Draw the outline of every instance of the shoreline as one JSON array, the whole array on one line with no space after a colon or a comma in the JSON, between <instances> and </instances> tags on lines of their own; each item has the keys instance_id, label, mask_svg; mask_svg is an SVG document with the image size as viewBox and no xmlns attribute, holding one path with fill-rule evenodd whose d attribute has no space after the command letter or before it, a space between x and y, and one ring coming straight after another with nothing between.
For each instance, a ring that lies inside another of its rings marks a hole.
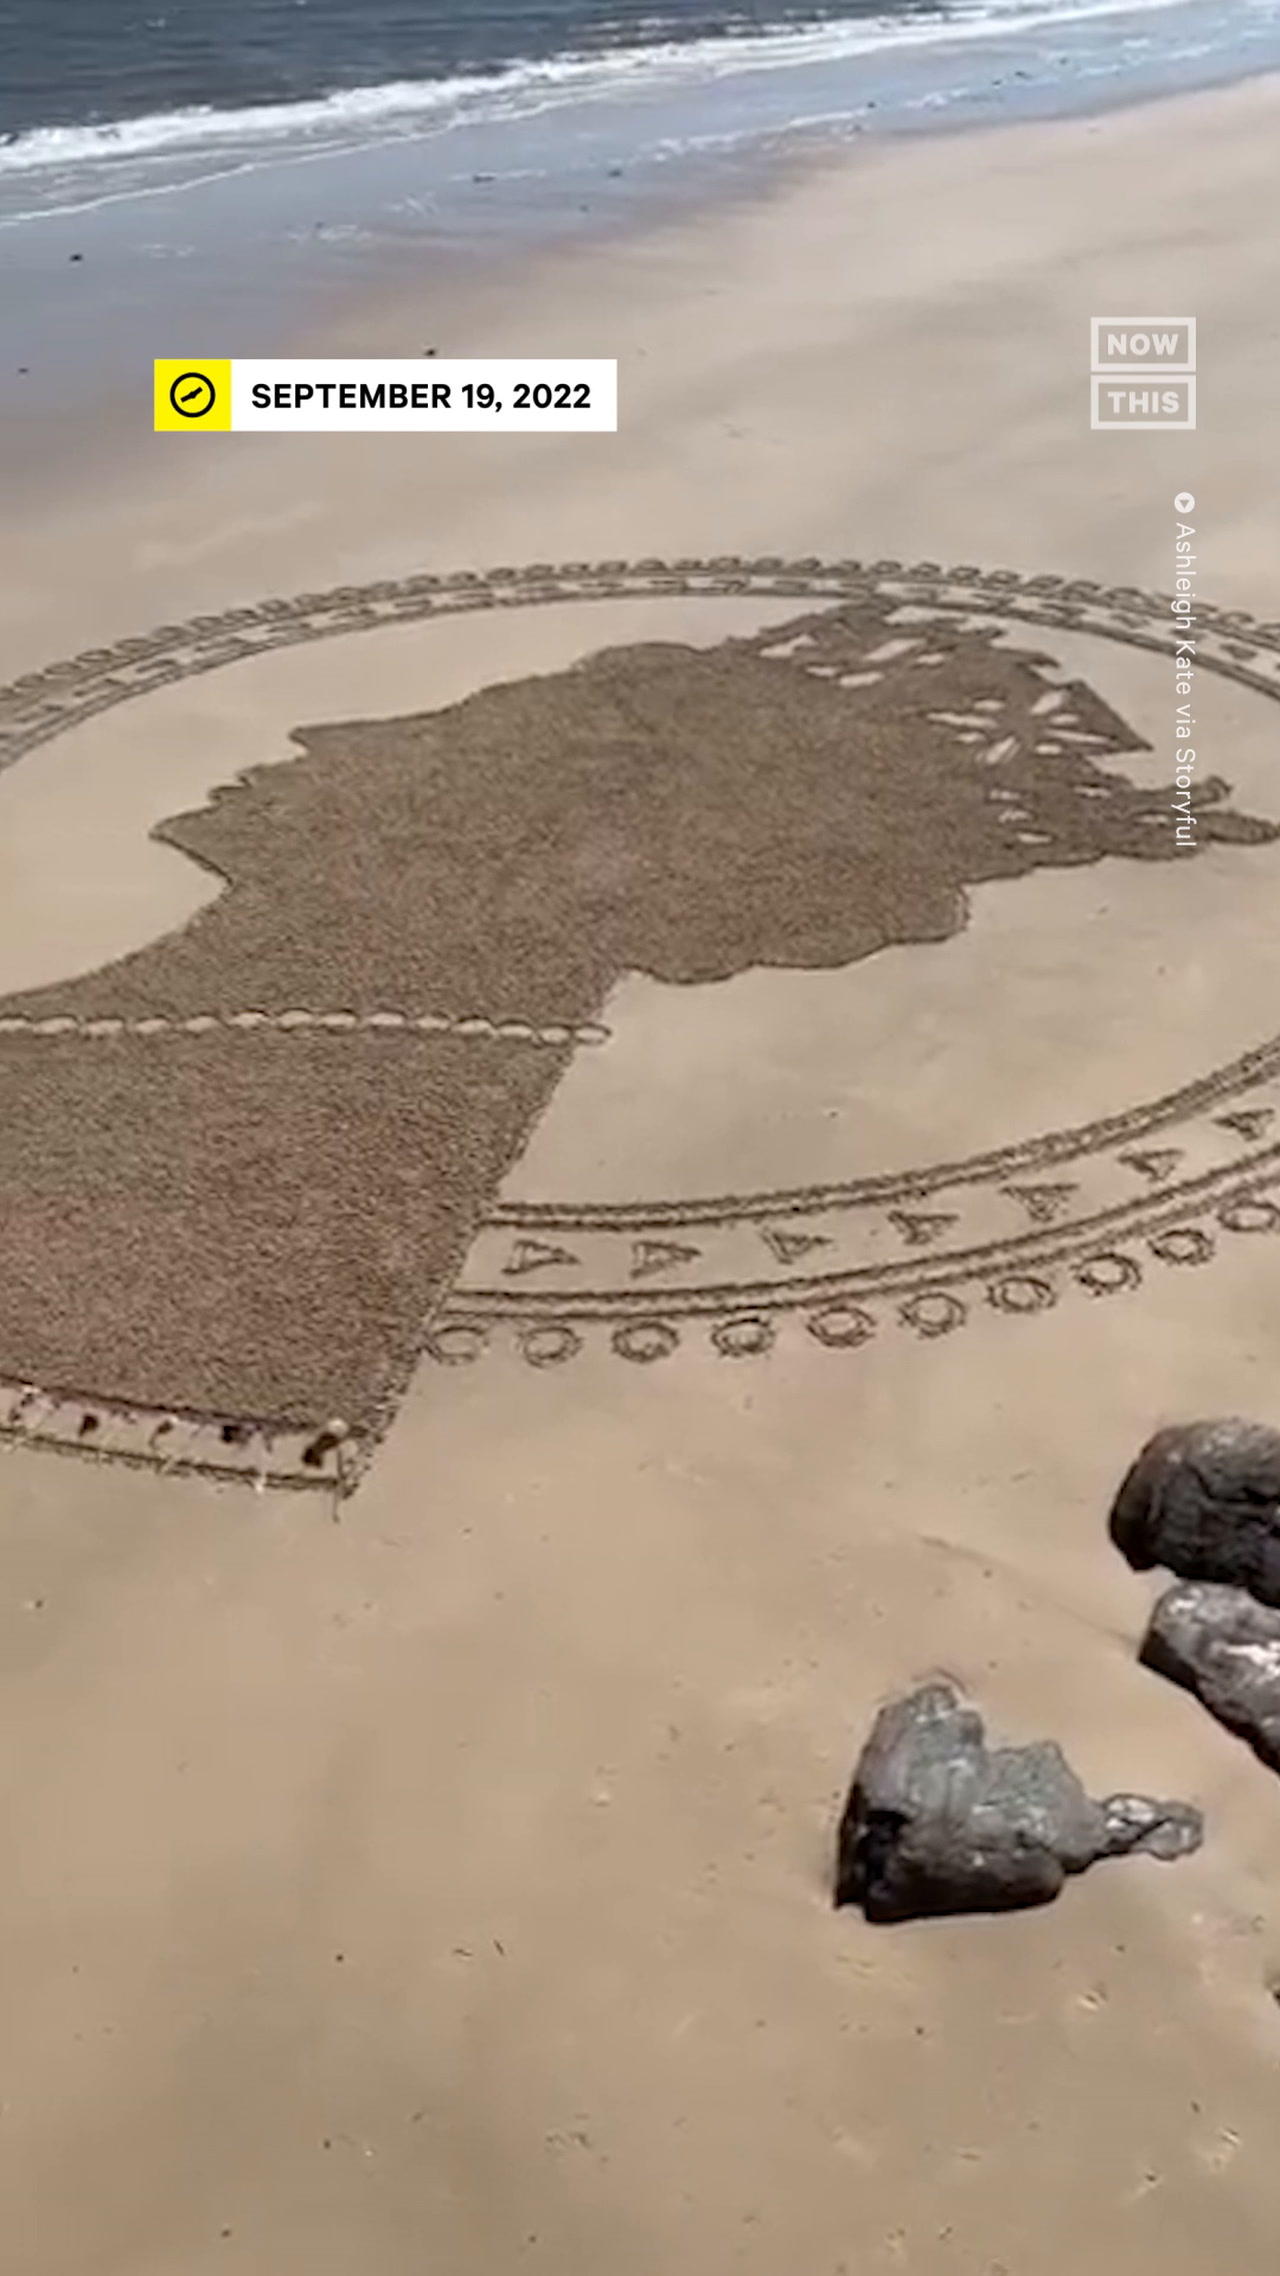
<instances>
[{"instance_id":1,"label":"shoreline","mask_svg":"<svg viewBox=\"0 0 1280 2276\"><path fill-rule=\"evenodd\" d=\"M779 209L814 184L853 182L866 172L911 162L911 153L951 147L973 151L975 168L1005 140L1032 148L1042 135L1046 151L1114 125L1163 115L1173 136L1194 132L1201 105L1269 98L1280 86L1278 71L1256 72L1196 92L1166 91L1045 118L1007 117L977 125L952 120L923 129L811 139L794 136L707 181L672 183L665 196L627 203L530 247L477 249L460 235L400 250L374 274L361 264L327 285L308 318L273 319L279 328L237 344L235 352L308 356L452 352L607 354L595 330L577 336L572 347L540 330L535 350L520 313L583 270L656 258L712 229ZM104 509L134 482L169 484L166 456L178 448L150 431L150 342L136 360L131 383L96 391L91 414L44 402L24 416L22 395L0 381L0 492L17 521L39 521L42 514ZM214 346L224 348L231 316L225 317ZM418 309L416 297L429 292L439 304ZM192 352L214 352L200 338Z\"/></svg>"},{"instance_id":2,"label":"shoreline","mask_svg":"<svg viewBox=\"0 0 1280 2276\"><path fill-rule=\"evenodd\" d=\"M1280 15L1272 54L1259 27L1260 51L1193 43L1184 62L1158 48L1172 18L1195 14L1203 0L1183 0L1176 9L1147 11L1158 32L1124 40L1124 25L1144 23L1143 12L1053 26L1056 54L1041 62L1026 33L968 43L981 54L974 88L946 90L948 72L966 62L965 43L940 41L892 59L884 84L871 73L857 111L833 93L827 115L713 135L707 147L650 148L659 119L566 122L567 143L489 145L451 136L266 158L226 177L121 194L80 212L52 212L0 227L0 286L12 311L9 352L0 371L0 494L17 510L39 497L39 461L57 462L60 482L93 479L93 461L124 447L152 355L176 352L258 354L296 353L357 329L364 312L420 294L462 314L534 264L610 248L779 194L798 176L909 144L1102 119L1263 81L1280 71ZM1106 64L1072 63L1071 44L1106 35L1114 41ZM1217 21L1217 0L1202 2L1206 24Z\"/></svg>"}]
</instances>

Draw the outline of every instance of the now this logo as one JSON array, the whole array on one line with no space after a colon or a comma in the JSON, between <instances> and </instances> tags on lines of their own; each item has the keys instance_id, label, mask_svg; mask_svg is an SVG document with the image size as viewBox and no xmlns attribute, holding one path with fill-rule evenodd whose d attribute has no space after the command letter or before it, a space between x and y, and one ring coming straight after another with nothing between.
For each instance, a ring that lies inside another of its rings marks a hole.
<instances>
[{"instance_id":1,"label":"now this logo","mask_svg":"<svg viewBox=\"0 0 1280 2276\"><path fill-rule=\"evenodd\" d=\"M1096 317L1091 320L1091 427L1124 427L1191 428L1196 425L1196 322L1194 318Z\"/></svg>"}]
</instances>

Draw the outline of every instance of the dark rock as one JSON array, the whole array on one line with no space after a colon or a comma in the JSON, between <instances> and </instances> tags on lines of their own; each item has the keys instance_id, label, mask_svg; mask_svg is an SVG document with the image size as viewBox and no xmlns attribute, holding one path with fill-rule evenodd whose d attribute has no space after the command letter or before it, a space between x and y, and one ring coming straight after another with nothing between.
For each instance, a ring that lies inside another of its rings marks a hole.
<instances>
[{"instance_id":1,"label":"dark rock","mask_svg":"<svg viewBox=\"0 0 1280 2276\"><path fill-rule=\"evenodd\" d=\"M1190 1806L1122 1794L1094 1802L1053 1742L987 1751L982 1718L948 1683L935 1682L882 1710L859 1762L840 1826L835 1903L861 1905L869 1921L882 1922L957 1912L1010 1910L1052 1901L1067 1879L1103 1857L1142 1851L1167 1860L1196 1849L1202 1837L1202 1819Z\"/></svg>"},{"instance_id":2,"label":"dark rock","mask_svg":"<svg viewBox=\"0 0 1280 2276\"><path fill-rule=\"evenodd\" d=\"M1141 1650L1142 1663L1192 1691L1219 1721L1246 1740L1267 1765L1280 1770L1280 1612L1260 1604L1244 1589L1215 1583L1191 1581L1176 1584L1165 1592L1154 1609Z\"/></svg>"},{"instance_id":3,"label":"dark rock","mask_svg":"<svg viewBox=\"0 0 1280 2276\"><path fill-rule=\"evenodd\" d=\"M301 1459L304 1465L312 1469L320 1468L331 1453L335 1453L345 1442L349 1434L346 1425L341 1422L334 1422L319 1431L303 1449Z\"/></svg>"},{"instance_id":4,"label":"dark rock","mask_svg":"<svg viewBox=\"0 0 1280 2276\"><path fill-rule=\"evenodd\" d=\"M1143 1570L1162 1564L1186 1579L1222 1582L1247 1589L1263 1603L1280 1605L1280 1431L1236 1417L1166 1428L1150 1440L1124 1479L1111 1510L1110 1536L1134 1568Z\"/></svg>"}]
</instances>

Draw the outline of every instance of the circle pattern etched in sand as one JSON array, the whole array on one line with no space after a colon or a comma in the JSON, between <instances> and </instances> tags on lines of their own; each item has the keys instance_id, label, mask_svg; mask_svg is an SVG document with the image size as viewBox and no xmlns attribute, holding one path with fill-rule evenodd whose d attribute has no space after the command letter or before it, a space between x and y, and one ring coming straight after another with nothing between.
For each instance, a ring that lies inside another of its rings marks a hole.
<instances>
[{"instance_id":1,"label":"circle pattern etched in sand","mask_svg":"<svg viewBox=\"0 0 1280 2276\"><path fill-rule=\"evenodd\" d=\"M349 1482L391 1415L410 1367L422 1354L446 1367L475 1362L508 1334L529 1364L555 1370L593 1342L642 1367L670 1358L691 1331L723 1360L766 1355L791 1314L821 1350L853 1352L890 1326L935 1339L965 1325L977 1300L1010 1317L1035 1317L1073 1287L1096 1299L1137 1288L1152 1263L1181 1270L1210 1262L1220 1237L1278 1231L1280 1036L1166 1094L1088 1123L907 1171L784 1189L616 1202L499 1201L397 1367L376 1414L334 1434L319 1413L300 1423L93 1397L90 1389L14 1381L0 1388L0 1432L29 1442L289 1484ZM1069 790L1105 795L1093 761L1110 755L1106 727L1030 686L1021 723L1009 691L983 694L949 663L996 626L1042 625L1172 655L1177 630L1162 597L1092 583L933 564L721 559L611 562L418 577L230 610L88 653L0 689L0 768L86 718L165 684L285 645L466 612L665 595L795 599L788 660L813 683L856 690L882 679L885 622L904 609L940 629L915 641L911 669L938 668L939 702L925 716L966 745L969 761L1008 776L1008 819L1024 870L1051 856ZM605 1027L570 1005L532 1005L523 1017L504 1007L210 1007L173 1022L112 1013L0 1018L0 1034L66 1051L173 1030L255 1049L264 1032L324 1030L327 1049L378 1030L389 1050L440 1036L566 1051L607 1043ZM1198 666L1267 696L1280 695L1280 625L1207 608L1201 611ZM1035 757L1060 796L1056 816L1026 809L1028 773L1010 744L1037 714ZM1142 853L1152 807L1125 785L1116 850ZM1228 813L1221 837L1255 845L1276 833ZM736 647L772 659L781 649L777 630Z\"/></svg>"}]
</instances>

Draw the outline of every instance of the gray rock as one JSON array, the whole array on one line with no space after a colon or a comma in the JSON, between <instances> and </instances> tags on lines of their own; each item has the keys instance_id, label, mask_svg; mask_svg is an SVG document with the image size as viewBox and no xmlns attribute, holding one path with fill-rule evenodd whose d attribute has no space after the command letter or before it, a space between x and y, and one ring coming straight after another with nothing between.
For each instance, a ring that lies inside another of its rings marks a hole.
<instances>
[{"instance_id":1,"label":"gray rock","mask_svg":"<svg viewBox=\"0 0 1280 2276\"><path fill-rule=\"evenodd\" d=\"M1148 1442L1123 1481L1111 1510L1110 1535L1132 1566L1141 1571L1161 1564L1187 1579L1221 1582L1245 1588L1263 1603L1280 1605L1280 1431L1236 1417L1164 1429Z\"/></svg>"},{"instance_id":2,"label":"gray rock","mask_svg":"<svg viewBox=\"0 0 1280 2276\"><path fill-rule=\"evenodd\" d=\"M870 1921L885 1922L946 1913L1008 1910L1052 1901L1067 1879L1103 1857L1142 1851L1165 1859L1197 1849L1203 1832L1200 1814L1188 1806L1124 1794L1091 1801L1055 1743L986 1750L982 1717L946 1682L934 1682L881 1710L859 1762L840 1825L835 1903L860 1905Z\"/></svg>"},{"instance_id":3,"label":"gray rock","mask_svg":"<svg viewBox=\"0 0 1280 2276\"><path fill-rule=\"evenodd\" d=\"M1142 1663L1192 1691L1222 1724L1246 1739L1267 1765L1280 1770L1280 1611L1260 1604L1244 1589L1207 1582L1182 1582L1168 1589L1155 1606L1141 1650Z\"/></svg>"}]
</instances>

